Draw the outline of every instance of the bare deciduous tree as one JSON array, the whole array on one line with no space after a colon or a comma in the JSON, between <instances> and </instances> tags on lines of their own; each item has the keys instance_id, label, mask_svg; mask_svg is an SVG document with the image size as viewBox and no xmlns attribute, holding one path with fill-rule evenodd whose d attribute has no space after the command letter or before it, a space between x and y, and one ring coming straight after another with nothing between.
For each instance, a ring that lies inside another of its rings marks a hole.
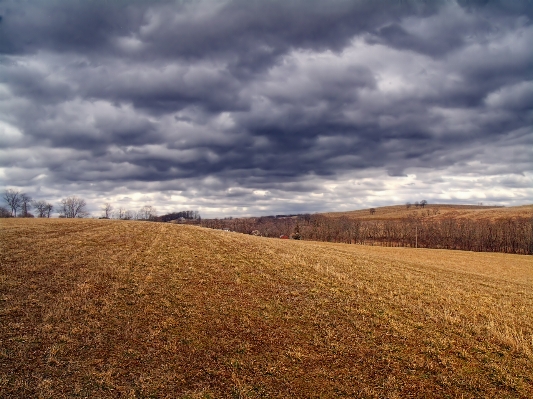
<instances>
[{"instance_id":1,"label":"bare deciduous tree","mask_svg":"<svg viewBox=\"0 0 533 399\"><path fill-rule=\"evenodd\" d=\"M134 219L134 215L135 216L132 211L124 209L123 207L119 207L119 208L115 210L114 215L115 218L123 220L129 220Z\"/></svg>"},{"instance_id":2,"label":"bare deciduous tree","mask_svg":"<svg viewBox=\"0 0 533 399\"><path fill-rule=\"evenodd\" d=\"M86 209L86 204L85 200L76 196L70 196L60 201L59 210L60 215L67 218L80 218L88 216L89 214Z\"/></svg>"},{"instance_id":3,"label":"bare deciduous tree","mask_svg":"<svg viewBox=\"0 0 533 399\"><path fill-rule=\"evenodd\" d=\"M49 218L51 213L53 209L53 205L43 200L38 200L40 201L33 201L32 203L33 207L37 210L38 214L38 217L42 218L46 218L45 217Z\"/></svg>"},{"instance_id":4,"label":"bare deciduous tree","mask_svg":"<svg viewBox=\"0 0 533 399\"><path fill-rule=\"evenodd\" d=\"M157 212L155 208L153 206L149 205L145 205L138 211L137 215L137 219L140 220L152 220L157 216Z\"/></svg>"},{"instance_id":5,"label":"bare deciduous tree","mask_svg":"<svg viewBox=\"0 0 533 399\"><path fill-rule=\"evenodd\" d=\"M6 190L5 190L2 196L3 199L11 210L11 215L15 217L16 217L17 213L17 212L21 207L21 197L22 193L16 190L12 189L8 189Z\"/></svg>"},{"instance_id":6,"label":"bare deciduous tree","mask_svg":"<svg viewBox=\"0 0 533 399\"><path fill-rule=\"evenodd\" d=\"M46 201L42 200L34 200L32 204L37 213L37 217L41 218L45 217L46 211L45 206L46 208Z\"/></svg>"},{"instance_id":7,"label":"bare deciduous tree","mask_svg":"<svg viewBox=\"0 0 533 399\"><path fill-rule=\"evenodd\" d=\"M8 209L4 207L0 207L0 218L7 218L12 217L11 213Z\"/></svg>"},{"instance_id":8,"label":"bare deciduous tree","mask_svg":"<svg viewBox=\"0 0 533 399\"><path fill-rule=\"evenodd\" d=\"M104 218L109 219L111 216L113 210L113 206L109 203L105 203L102 207L103 215Z\"/></svg>"},{"instance_id":9,"label":"bare deciduous tree","mask_svg":"<svg viewBox=\"0 0 533 399\"><path fill-rule=\"evenodd\" d=\"M301 240L302 238L300 231L300 227L298 223L299 222L297 222L293 232L290 237L295 240Z\"/></svg>"},{"instance_id":10,"label":"bare deciduous tree","mask_svg":"<svg viewBox=\"0 0 533 399\"><path fill-rule=\"evenodd\" d=\"M117 219L123 219L124 217L125 209L121 207L120 207L113 212L113 217Z\"/></svg>"},{"instance_id":11,"label":"bare deciduous tree","mask_svg":"<svg viewBox=\"0 0 533 399\"><path fill-rule=\"evenodd\" d=\"M21 213L20 217L30 217L28 216L34 217L29 212L31 208L32 204L32 198L28 195L26 193L22 193L20 194L20 198L21 206L20 204Z\"/></svg>"},{"instance_id":12,"label":"bare deciduous tree","mask_svg":"<svg viewBox=\"0 0 533 399\"><path fill-rule=\"evenodd\" d=\"M49 218L50 218L50 216L54 207L52 204L48 203L47 202L46 209L46 217Z\"/></svg>"}]
</instances>

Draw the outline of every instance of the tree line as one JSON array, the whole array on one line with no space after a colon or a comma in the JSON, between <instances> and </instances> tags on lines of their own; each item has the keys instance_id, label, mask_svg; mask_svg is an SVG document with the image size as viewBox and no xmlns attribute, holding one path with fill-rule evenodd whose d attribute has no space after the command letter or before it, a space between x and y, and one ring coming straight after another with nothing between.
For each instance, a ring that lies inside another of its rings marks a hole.
<instances>
[{"instance_id":1,"label":"tree line","mask_svg":"<svg viewBox=\"0 0 533 399\"><path fill-rule=\"evenodd\" d=\"M428 220L413 216L398 220L385 220L373 221L305 214L293 217L279 218L266 217L235 219L203 219L201 226L218 229L226 229L237 232L277 238L283 236L300 239L341 243L374 245L398 247L410 247L465 250L483 252L500 252L520 254L533 254L533 218L513 218L497 220L448 219Z\"/></svg>"},{"instance_id":2,"label":"tree line","mask_svg":"<svg viewBox=\"0 0 533 399\"><path fill-rule=\"evenodd\" d=\"M116 208L110 203L105 203L102 207L102 219L140 220L159 222L168 222L176 220L192 220L197 221L202 219L198 211L189 210L169 213L159 216L155 207L151 205L145 205L136 212L120 207Z\"/></svg>"},{"instance_id":3,"label":"tree line","mask_svg":"<svg viewBox=\"0 0 533 399\"><path fill-rule=\"evenodd\" d=\"M201 217L198 211L188 210L186 211L174 212L163 215L157 218L157 221L165 222L176 221L200 221Z\"/></svg>"},{"instance_id":4,"label":"tree line","mask_svg":"<svg viewBox=\"0 0 533 399\"><path fill-rule=\"evenodd\" d=\"M2 195L2 199L7 207L1 206L0 209L0 217L34 217L34 215L30 212L33 207L37 211L38 217L50 217L55 206L43 200L33 200L31 196L26 193L11 189L6 189Z\"/></svg>"},{"instance_id":5,"label":"tree line","mask_svg":"<svg viewBox=\"0 0 533 399\"><path fill-rule=\"evenodd\" d=\"M0 206L0 218L17 217L31 218L36 216L42 218L50 218L53 213L58 213L60 218L83 218L91 216L87 209L87 204L86 200L74 195L61 199L58 204L54 205L47 201L43 200L33 200L31 196L21 191L13 189L7 189L3 191L1 198L6 206ZM159 216L155 207L151 205L145 205L136 211L129 210L123 207L116 207L112 204L106 201L101 207L101 219L142 220L167 222L173 220L201 220L199 212L190 210L171 213Z\"/></svg>"},{"instance_id":6,"label":"tree line","mask_svg":"<svg viewBox=\"0 0 533 399\"><path fill-rule=\"evenodd\" d=\"M155 207L151 205L145 205L141 207L138 211L132 211L123 207L115 208L111 203L106 203L101 206L102 214L101 219L109 219L132 220L140 220L155 221L157 217L157 211Z\"/></svg>"},{"instance_id":7,"label":"tree line","mask_svg":"<svg viewBox=\"0 0 533 399\"><path fill-rule=\"evenodd\" d=\"M31 218L36 216L31 212L34 209L37 217L44 218L50 218L54 211L61 217L68 218L80 218L90 216L86 208L87 204L85 200L76 196L70 196L62 199L56 206L44 200L34 200L29 194L13 189L6 189L2 194L2 199L6 206L0 206L0 217L4 218L9 217L16 217Z\"/></svg>"}]
</instances>

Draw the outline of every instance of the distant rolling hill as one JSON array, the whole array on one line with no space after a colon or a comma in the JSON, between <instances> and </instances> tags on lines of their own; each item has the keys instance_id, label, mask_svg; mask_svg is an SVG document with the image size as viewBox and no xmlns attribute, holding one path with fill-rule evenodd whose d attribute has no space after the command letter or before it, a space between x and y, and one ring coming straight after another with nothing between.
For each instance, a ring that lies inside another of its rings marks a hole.
<instances>
[{"instance_id":1,"label":"distant rolling hill","mask_svg":"<svg viewBox=\"0 0 533 399\"><path fill-rule=\"evenodd\" d=\"M310 398L497 397L532 398L533 392L533 264L531 256L404 248L375 247L263 238L186 225L112 220L0 219L0 398L134 397L139 398Z\"/></svg>"},{"instance_id":2,"label":"distant rolling hill","mask_svg":"<svg viewBox=\"0 0 533 399\"><path fill-rule=\"evenodd\" d=\"M398 205L374 208L376 213L370 214L370 208L366 209L343 212L333 212L323 213L323 215L334 217L347 217L351 219L372 220L393 220L402 219L411 216L422 217L429 220L440 220L445 218L462 219L479 219L494 220L510 218L529 218L533 217L533 204L513 207L479 206L475 205L457 205L435 204L428 204L424 208L411 205L409 208L405 205Z\"/></svg>"}]
</instances>

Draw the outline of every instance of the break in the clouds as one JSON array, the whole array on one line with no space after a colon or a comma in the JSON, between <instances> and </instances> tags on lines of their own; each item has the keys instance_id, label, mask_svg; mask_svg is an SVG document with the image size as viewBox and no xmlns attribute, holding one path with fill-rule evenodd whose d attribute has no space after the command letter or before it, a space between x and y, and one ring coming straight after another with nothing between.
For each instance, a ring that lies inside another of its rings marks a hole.
<instances>
[{"instance_id":1,"label":"break in the clouds","mask_svg":"<svg viewBox=\"0 0 533 399\"><path fill-rule=\"evenodd\" d=\"M161 211L198 209L203 216L283 213L345 210L425 199L430 202L516 205L533 202L533 3L529 1L313 0L158 1L50 0L18 1L0 0L0 187L20 189L36 197L55 201L69 194L85 197L95 213L104 201L132 209L152 203Z\"/></svg>"}]
</instances>

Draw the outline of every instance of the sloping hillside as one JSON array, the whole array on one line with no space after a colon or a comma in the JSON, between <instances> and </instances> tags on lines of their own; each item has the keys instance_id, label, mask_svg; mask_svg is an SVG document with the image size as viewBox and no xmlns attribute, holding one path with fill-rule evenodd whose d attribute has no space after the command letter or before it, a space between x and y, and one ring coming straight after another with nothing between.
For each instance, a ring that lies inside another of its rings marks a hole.
<instances>
[{"instance_id":1,"label":"sloping hillside","mask_svg":"<svg viewBox=\"0 0 533 399\"><path fill-rule=\"evenodd\" d=\"M420 207L400 205L372 208L376 211L371 215L370 208L366 209L344 212L334 212L324 213L325 216L338 217L347 217L351 219L372 220L394 220L401 219L413 216L430 220L440 220L448 218L456 219L493 220L512 218L529 218L533 217L533 205L528 205L512 207L499 207L468 205L427 204L424 208Z\"/></svg>"},{"instance_id":2,"label":"sloping hillside","mask_svg":"<svg viewBox=\"0 0 533 399\"><path fill-rule=\"evenodd\" d=\"M183 225L100 220L5 220L0 221L0 397L70 398L75 397L233 398L436 397L533 397L533 262L530 256L417 249L372 247L262 238Z\"/></svg>"}]
</instances>

